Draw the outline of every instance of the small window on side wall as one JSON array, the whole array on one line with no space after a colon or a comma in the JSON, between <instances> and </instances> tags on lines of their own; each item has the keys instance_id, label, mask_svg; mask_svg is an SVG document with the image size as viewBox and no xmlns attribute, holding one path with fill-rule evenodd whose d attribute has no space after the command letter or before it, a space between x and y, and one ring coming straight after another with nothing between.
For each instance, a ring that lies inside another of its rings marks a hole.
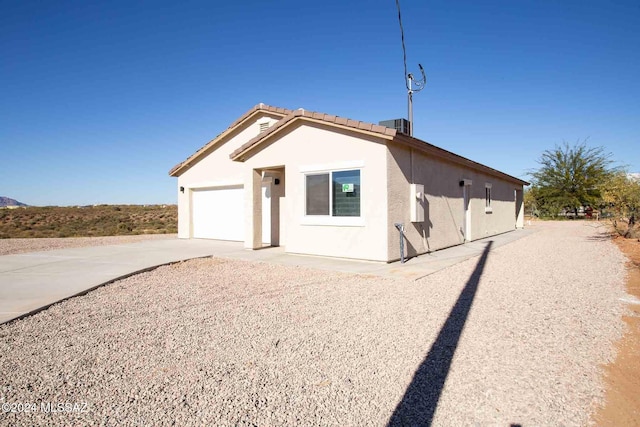
<instances>
[{"instance_id":1,"label":"small window on side wall","mask_svg":"<svg viewBox=\"0 0 640 427\"><path fill-rule=\"evenodd\" d=\"M360 170L349 170L347 171L336 171L319 174L309 174L305 176L306 207L305 214L311 216L354 217L360 217L361 213L360 206L361 202L360 189Z\"/></svg>"},{"instance_id":2,"label":"small window on side wall","mask_svg":"<svg viewBox=\"0 0 640 427\"><path fill-rule=\"evenodd\" d=\"M485 185L485 212L492 212L491 201L492 197L491 194L492 184L488 183L486 184Z\"/></svg>"}]
</instances>

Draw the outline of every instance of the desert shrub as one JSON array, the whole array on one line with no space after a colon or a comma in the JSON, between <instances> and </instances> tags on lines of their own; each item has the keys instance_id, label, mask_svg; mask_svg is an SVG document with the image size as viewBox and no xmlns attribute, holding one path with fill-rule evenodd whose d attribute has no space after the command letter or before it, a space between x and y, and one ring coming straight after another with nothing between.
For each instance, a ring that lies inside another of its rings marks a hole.
<instances>
[{"instance_id":1,"label":"desert shrub","mask_svg":"<svg viewBox=\"0 0 640 427\"><path fill-rule=\"evenodd\" d=\"M129 224L124 223L120 223L117 228L119 232L129 232L133 231L133 227Z\"/></svg>"},{"instance_id":2,"label":"desert shrub","mask_svg":"<svg viewBox=\"0 0 640 427\"><path fill-rule=\"evenodd\" d=\"M150 233L177 233L177 205L170 205L163 207L159 205L152 206L120 205L114 206L104 205L93 207L31 207L24 209L0 210L0 237L5 238L34 237L66 237L99 236Z\"/></svg>"}]
</instances>

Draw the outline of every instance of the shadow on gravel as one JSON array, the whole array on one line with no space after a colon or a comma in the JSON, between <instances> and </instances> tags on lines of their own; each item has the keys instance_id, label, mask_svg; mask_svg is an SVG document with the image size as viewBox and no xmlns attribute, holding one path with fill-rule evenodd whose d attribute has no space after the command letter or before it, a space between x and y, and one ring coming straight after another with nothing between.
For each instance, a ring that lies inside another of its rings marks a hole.
<instances>
[{"instance_id":1,"label":"shadow on gravel","mask_svg":"<svg viewBox=\"0 0 640 427\"><path fill-rule=\"evenodd\" d=\"M482 273L493 242L489 240L472 274L466 284L423 362L417 370L401 401L397 406L387 425L388 426L430 426L432 422L454 355L475 296Z\"/></svg>"},{"instance_id":2,"label":"shadow on gravel","mask_svg":"<svg viewBox=\"0 0 640 427\"><path fill-rule=\"evenodd\" d=\"M589 241L601 242L602 241L611 241L616 236L612 233L598 233L597 235L589 236L586 237L586 240Z\"/></svg>"},{"instance_id":3,"label":"shadow on gravel","mask_svg":"<svg viewBox=\"0 0 640 427\"><path fill-rule=\"evenodd\" d=\"M593 228L597 232L594 234L585 238L589 241L608 241L614 238L616 233L612 230L609 224L605 225L601 224L583 224L587 227Z\"/></svg>"}]
</instances>

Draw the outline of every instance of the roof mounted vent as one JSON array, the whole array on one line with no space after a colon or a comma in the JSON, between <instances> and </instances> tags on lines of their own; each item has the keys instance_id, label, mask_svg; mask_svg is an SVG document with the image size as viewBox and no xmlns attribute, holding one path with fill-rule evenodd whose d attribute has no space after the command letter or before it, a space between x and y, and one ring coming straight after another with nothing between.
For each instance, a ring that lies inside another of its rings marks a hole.
<instances>
[{"instance_id":1,"label":"roof mounted vent","mask_svg":"<svg viewBox=\"0 0 640 427\"><path fill-rule=\"evenodd\" d=\"M402 118L400 119L396 119L380 121L379 125L394 129L398 132L408 135L410 135L410 125L407 119Z\"/></svg>"}]
</instances>

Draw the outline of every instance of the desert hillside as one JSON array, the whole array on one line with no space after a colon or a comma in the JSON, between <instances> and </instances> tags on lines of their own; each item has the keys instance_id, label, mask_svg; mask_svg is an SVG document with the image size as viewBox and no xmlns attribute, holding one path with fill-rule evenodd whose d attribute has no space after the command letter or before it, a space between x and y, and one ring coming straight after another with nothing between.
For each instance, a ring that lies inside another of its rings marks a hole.
<instances>
[{"instance_id":1,"label":"desert hillside","mask_svg":"<svg viewBox=\"0 0 640 427\"><path fill-rule=\"evenodd\" d=\"M0 209L0 238L67 237L102 236L177 233L177 205L98 205L96 206L70 207L26 207L14 209Z\"/></svg>"},{"instance_id":2,"label":"desert hillside","mask_svg":"<svg viewBox=\"0 0 640 427\"><path fill-rule=\"evenodd\" d=\"M8 197L2 196L0 196L0 207L10 207L27 206L27 205L16 200Z\"/></svg>"}]
</instances>

